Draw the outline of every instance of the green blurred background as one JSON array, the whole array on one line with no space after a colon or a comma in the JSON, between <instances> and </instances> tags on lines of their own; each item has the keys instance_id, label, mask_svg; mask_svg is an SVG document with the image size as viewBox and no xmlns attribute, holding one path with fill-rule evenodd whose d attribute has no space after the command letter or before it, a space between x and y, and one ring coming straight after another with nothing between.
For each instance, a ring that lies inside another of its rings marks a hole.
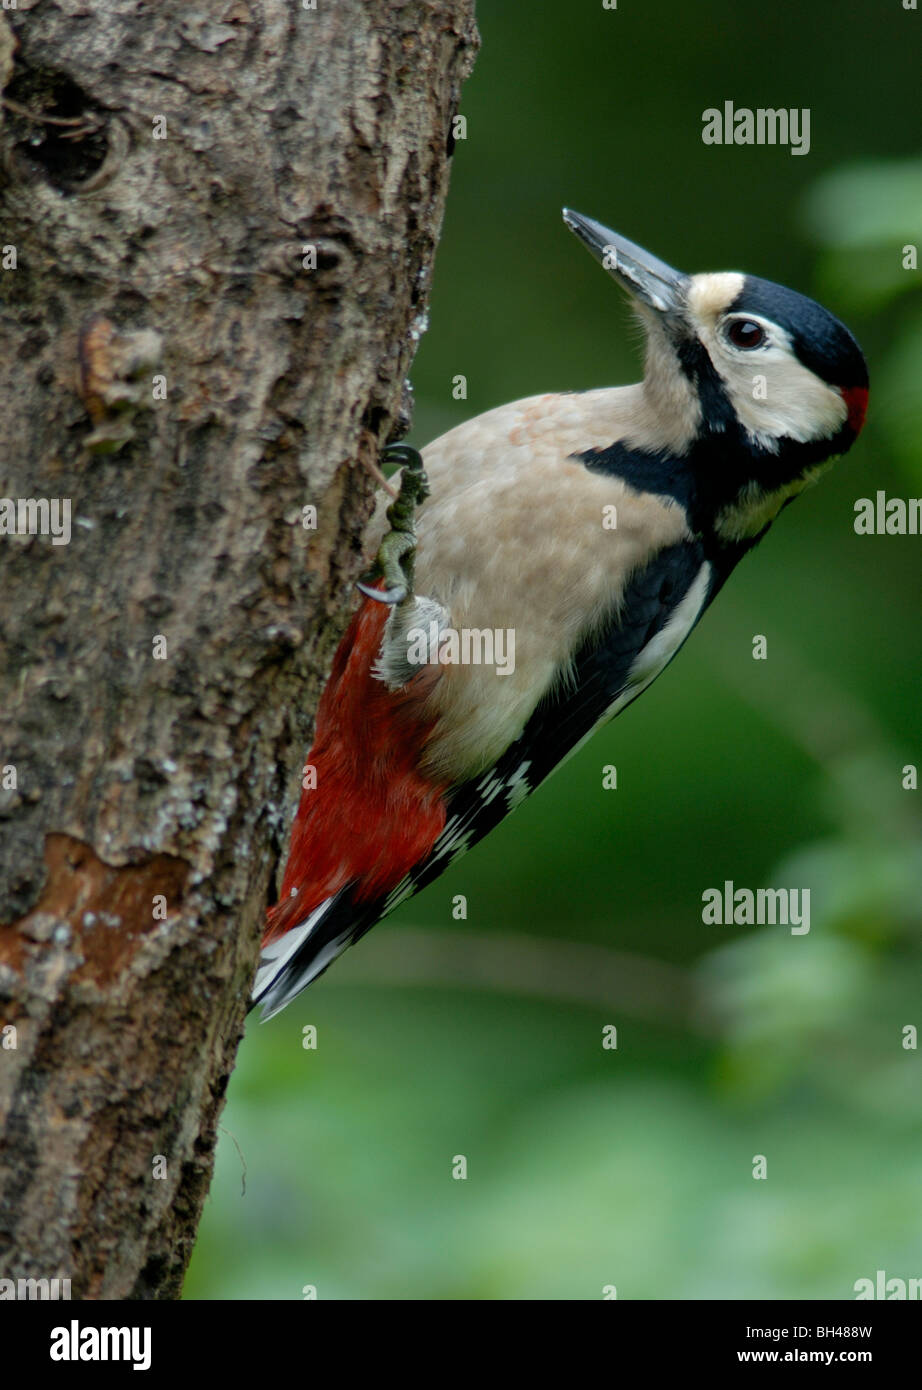
<instances>
[{"instance_id":1,"label":"green blurred background","mask_svg":"<svg viewBox=\"0 0 922 1390\"><path fill-rule=\"evenodd\" d=\"M735 576L672 668L645 697L594 739L496 833L368 937L282 1015L264 1027L252 1016L224 1114L216 1174L186 1286L187 1298L299 1298L308 1284L323 1298L599 1298L608 1284L623 1298L851 1297L860 1277L922 1277L922 1172L919 1052L903 1047L903 1027L921 1024L919 792L903 789L903 766L920 762L919 609L922 537L855 536L855 498L922 495L922 272L902 269L902 246L922 242L922 182L918 82L922 14L876 0L813 0L808 8L712 0L707 4L480 0L482 50L462 100L468 139L458 143L427 331L413 370L418 445L474 414L522 395L630 382L640 375L637 337L620 294L560 222L563 203L605 222L686 271L744 269L818 296L856 331L870 359L870 420L855 450L793 508ZM738 885L811 888L812 931L701 925L701 893L730 879ZM723 105L811 108L811 150L704 146L701 112ZM751 659L753 634L768 637L768 661ZM617 765L618 790L602 790L603 765ZM453 895L467 895L468 921L452 919ZM468 400L452 400L452 377L467 376ZM467 1158L468 1180L452 1179L453 1156ZM301 1047L305 1024L318 1028L317 1050ZM618 1026L618 1050L601 1046L607 1024ZM767 1180L751 1176L758 1154L767 1157Z\"/></svg>"}]
</instances>

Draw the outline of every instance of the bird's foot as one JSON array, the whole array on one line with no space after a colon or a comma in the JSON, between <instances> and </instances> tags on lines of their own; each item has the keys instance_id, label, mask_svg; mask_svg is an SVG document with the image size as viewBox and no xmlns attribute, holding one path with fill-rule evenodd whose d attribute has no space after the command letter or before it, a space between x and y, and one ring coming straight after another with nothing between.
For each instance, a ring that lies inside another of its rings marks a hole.
<instances>
[{"instance_id":1,"label":"bird's foot","mask_svg":"<svg viewBox=\"0 0 922 1390\"><path fill-rule=\"evenodd\" d=\"M399 493L385 513L390 527L382 539L370 570L357 583L358 589L368 598L390 605L400 604L414 594L414 567L416 547L415 510L430 494L421 456L417 450L402 443L386 446L381 456L383 462L403 464ZM383 579L384 587L375 587Z\"/></svg>"}]
</instances>

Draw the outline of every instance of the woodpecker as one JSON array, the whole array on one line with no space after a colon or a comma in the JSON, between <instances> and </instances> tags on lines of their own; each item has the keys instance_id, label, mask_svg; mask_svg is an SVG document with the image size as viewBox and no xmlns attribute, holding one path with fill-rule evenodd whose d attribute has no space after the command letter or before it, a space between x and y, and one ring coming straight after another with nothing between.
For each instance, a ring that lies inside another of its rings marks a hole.
<instances>
[{"instance_id":1,"label":"woodpecker","mask_svg":"<svg viewBox=\"0 0 922 1390\"><path fill-rule=\"evenodd\" d=\"M564 222L630 297L647 335L645 370L641 384L527 398L489 411L448 432L423 450L424 478L414 451L403 448L402 488L360 605L340 645L318 709L315 740L307 759L317 779L302 795L278 903L269 910L253 1000L271 1018L376 923L487 834L597 728L639 696L671 661L739 561L762 539L779 512L855 442L864 422L868 395L867 364L853 335L821 305L783 286L737 272L684 275L596 221L565 209ZM446 660L443 637L464 630L515 633L515 669ZM420 631L437 636L426 661L410 650Z\"/></svg>"}]
</instances>

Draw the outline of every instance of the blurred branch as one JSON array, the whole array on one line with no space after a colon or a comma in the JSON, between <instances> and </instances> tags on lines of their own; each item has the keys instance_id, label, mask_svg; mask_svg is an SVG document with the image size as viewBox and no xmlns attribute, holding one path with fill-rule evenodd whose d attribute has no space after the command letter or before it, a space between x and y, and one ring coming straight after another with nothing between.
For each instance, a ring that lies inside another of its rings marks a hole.
<instances>
[{"instance_id":1,"label":"blurred branch","mask_svg":"<svg viewBox=\"0 0 922 1390\"><path fill-rule=\"evenodd\" d=\"M627 1015L648 1022L706 1034L711 1030L697 1014L696 988L690 971L650 959L593 945L549 940L541 937L440 928L434 929L405 927L375 932L340 962L329 983L333 985L374 985L470 988L548 999Z\"/></svg>"}]
</instances>

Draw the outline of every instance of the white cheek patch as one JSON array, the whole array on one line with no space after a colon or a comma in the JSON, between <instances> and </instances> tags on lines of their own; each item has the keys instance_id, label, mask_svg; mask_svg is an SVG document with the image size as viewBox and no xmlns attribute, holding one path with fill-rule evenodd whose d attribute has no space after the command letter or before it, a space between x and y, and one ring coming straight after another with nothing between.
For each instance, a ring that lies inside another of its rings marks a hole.
<instances>
[{"instance_id":1,"label":"white cheek patch","mask_svg":"<svg viewBox=\"0 0 922 1390\"><path fill-rule=\"evenodd\" d=\"M802 442L835 436L847 417L847 407L840 392L820 379L797 358L791 338L787 331L758 314L744 315L764 328L769 338L766 346L749 351L735 348L724 339L719 320L733 298L721 302L714 283L707 290L689 294L689 306L696 309L694 326L723 384L739 422L759 447L776 454L780 437ZM735 276L708 276L705 281L737 280Z\"/></svg>"},{"instance_id":2,"label":"white cheek patch","mask_svg":"<svg viewBox=\"0 0 922 1390\"><path fill-rule=\"evenodd\" d=\"M743 353L732 357L723 349L715 364L726 384L729 397L740 422L758 444L772 452L777 452L779 438L786 437L800 442L833 437L845 422L848 409L840 392L820 379L799 361L788 346L777 341L782 332L775 327L771 331L776 341L766 349L754 351L743 359Z\"/></svg>"}]
</instances>

